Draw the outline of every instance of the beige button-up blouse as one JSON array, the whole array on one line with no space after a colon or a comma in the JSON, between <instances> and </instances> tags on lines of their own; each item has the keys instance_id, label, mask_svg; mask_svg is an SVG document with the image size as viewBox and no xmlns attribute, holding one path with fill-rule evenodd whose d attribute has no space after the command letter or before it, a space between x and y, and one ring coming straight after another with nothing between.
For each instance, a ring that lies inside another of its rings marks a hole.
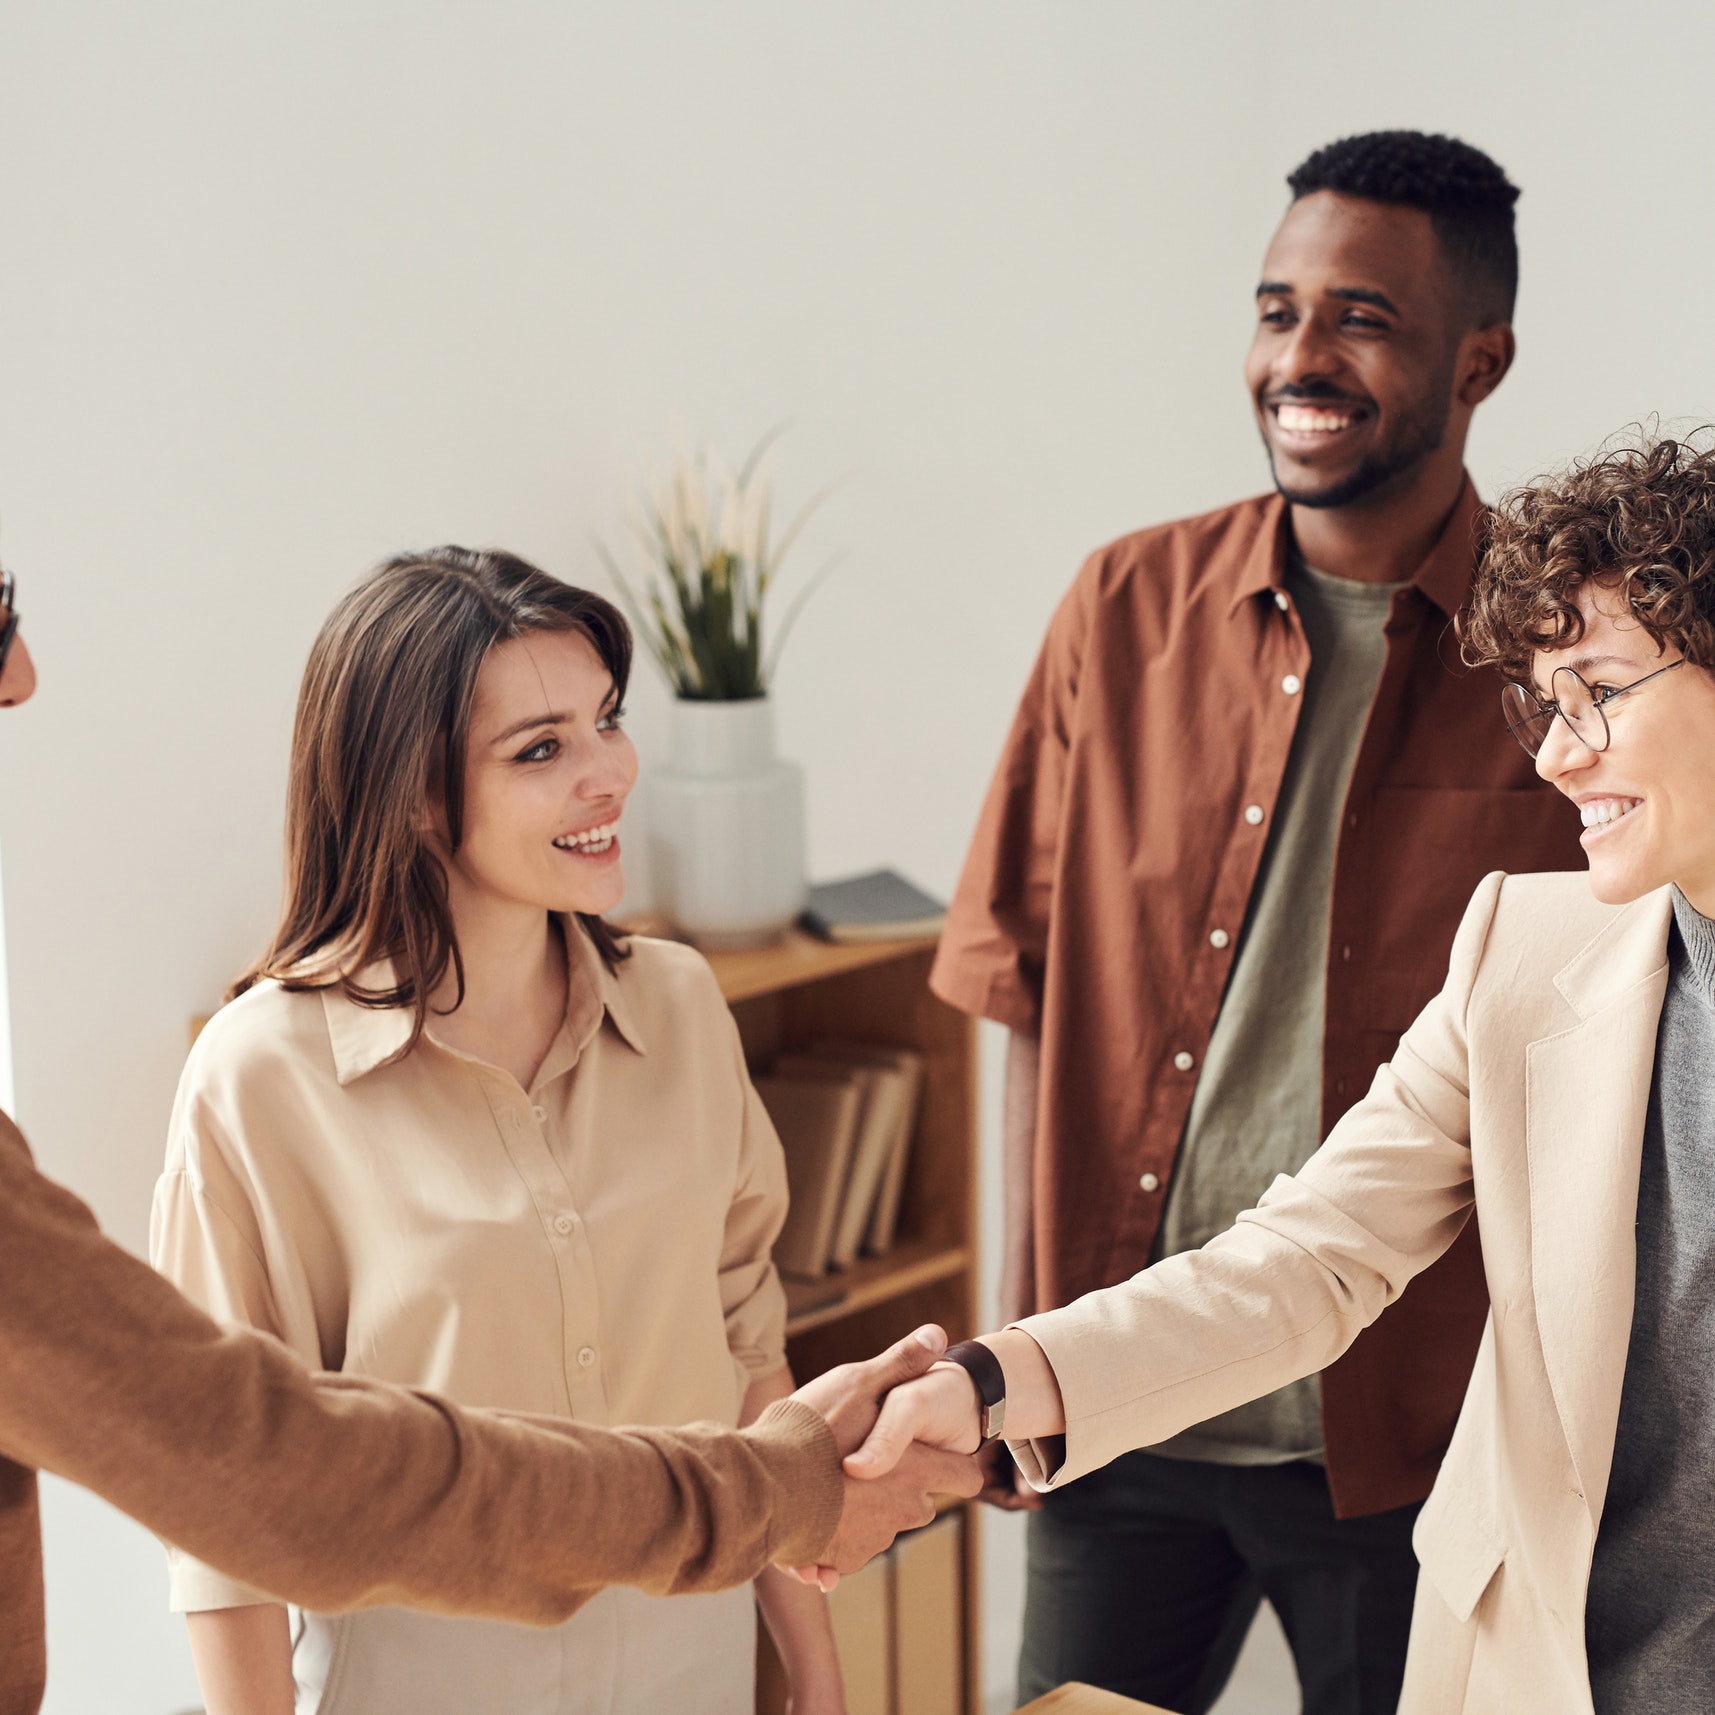
<instances>
[{"instance_id":1,"label":"beige button-up blouse","mask_svg":"<svg viewBox=\"0 0 1715 1715\"><path fill-rule=\"evenodd\" d=\"M274 1333L309 1365L441 1391L464 1403L560 1416L598 1425L736 1422L746 1383L784 1363L785 1298L769 1256L788 1204L782 1151L746 1073L735 1025L705 960L680 945L637 937L617 974L610 973L573 920L567 1018L528 1092L494 1066L425 1037L408 1053L409 1013L358 1007L335 989L293 993L267 982L221 1010L197 1040L181 1080L152 1218L151 1260L210 1313ZM181 1555L173 1555L173 1607L191 1611L261 1600L254 1592Z\"/></svg>"}]
</instances>

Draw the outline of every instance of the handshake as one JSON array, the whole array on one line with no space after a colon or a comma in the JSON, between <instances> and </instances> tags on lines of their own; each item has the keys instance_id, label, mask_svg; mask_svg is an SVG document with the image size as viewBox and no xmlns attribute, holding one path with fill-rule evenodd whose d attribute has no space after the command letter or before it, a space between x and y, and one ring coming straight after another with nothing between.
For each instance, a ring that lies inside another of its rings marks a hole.
<instances>
[{"instance_id":1,"label":"handshake","mask_svg":"<svg viewBox=\"0 0 1715 1715\"><path fill-rule=\"evenodd\" d=\"M975 1386L965 1371L950 1364L935 1367L948 1346L941 1328L926 1324L873 1360L835 1368L805 1385L793 1396L819 1413L831 1427L844 1469L844 1499L837 1529L820 1565L791 1568L801 1580L831 1591L841 1574L855 1571L889 1546L898 1532L925 1524L934 1516L936 1494L968 1498L983 1490L987 1476L975 1458L983 1442L981 1410ZM1044 1357L1029 1336L1010 1330L986 1343L1006 1347L1009 1391L1014 1385L1014 1368L1020 1359L1036 1425L1018 1425L1027 1435L1061 1429L1058 1391ZM1045 1411L1040 1397L1052 1392L1052 1411Z\"/></svg>"}]
</instances>

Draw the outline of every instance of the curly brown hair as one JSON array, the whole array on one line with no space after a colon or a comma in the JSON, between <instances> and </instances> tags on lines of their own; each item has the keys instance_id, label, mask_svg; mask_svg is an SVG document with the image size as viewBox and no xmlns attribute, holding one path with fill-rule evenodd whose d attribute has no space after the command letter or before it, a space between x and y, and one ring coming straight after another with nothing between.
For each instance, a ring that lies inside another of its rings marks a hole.
<instances>
[{"instance_id":1,"label":"curly brown hair","mask_svg":"<svg viewBox=\"0 0 1715 1715\"><path fill-rule=\"evenodd\" d=\"M1639 429L1635 443L1615 446L1504 495L1486 522L1482 556L1469 602L1456 622L1463 656L1469 666L1494 665L1513 677L1528 678L1533 652L1565 649L1582 637L1585 623L1577 605L1582 586L1592 580L1621 594L1631 613L1660 649L1671 644L1696 665L1715 668L1715 448L1708 428L1689 438L1652 437Z\"/></svg>"}]
</instances>

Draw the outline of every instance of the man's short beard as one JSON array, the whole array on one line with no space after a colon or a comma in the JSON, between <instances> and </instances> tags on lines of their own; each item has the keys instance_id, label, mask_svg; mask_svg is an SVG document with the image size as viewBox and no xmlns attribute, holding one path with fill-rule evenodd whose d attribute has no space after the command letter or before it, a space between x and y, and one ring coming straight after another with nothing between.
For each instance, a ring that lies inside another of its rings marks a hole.
<instances>
[{"instance_id":1,"label":"man's short beard","mask_svg":"<svg viewBox=\"0 0 1715 1715\"><path fill-rule=\"evenodd\" d=\"M1370 452L1346 478L1327 489L1304 491L1292 489L1280 480L1271 445L1268 449L1277 490L1289 504L1310 509L1334 509L1353 505L1391 486L1442 447L1451 413L1451 400L1446 392L1437 392L1442 402L1440 410L1424 416L1414 416L1401 424L1394 446Z\"/></svg>"}]
</instances>

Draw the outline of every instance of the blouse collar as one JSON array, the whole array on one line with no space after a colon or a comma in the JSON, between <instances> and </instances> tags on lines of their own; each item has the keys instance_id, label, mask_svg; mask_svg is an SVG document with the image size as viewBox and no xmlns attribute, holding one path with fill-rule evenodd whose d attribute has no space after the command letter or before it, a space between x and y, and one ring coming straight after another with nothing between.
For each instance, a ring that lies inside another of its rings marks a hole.
<instances>
[{"instance_id":1,"label":"blouse collar","mask_svg":"<svg viewBox=\"0 0 1715 1715\"><path fill-rule=\"evenodd\" d=\"M607 968L593 942L572 914L560 917L569 955L566 1022L537 1078L538 1084L574 1063L607 1018L633 1052L646 1054L646 1045L618 975ZM402 1057L410 1046L413 1016L409 1007L367 1007L354 1002L337 983L321 990L337 1081L342 1087ZM392 961L381 960L357 974L363 988L386 989L397 981Z\"/></svg>"}]
</instances>

